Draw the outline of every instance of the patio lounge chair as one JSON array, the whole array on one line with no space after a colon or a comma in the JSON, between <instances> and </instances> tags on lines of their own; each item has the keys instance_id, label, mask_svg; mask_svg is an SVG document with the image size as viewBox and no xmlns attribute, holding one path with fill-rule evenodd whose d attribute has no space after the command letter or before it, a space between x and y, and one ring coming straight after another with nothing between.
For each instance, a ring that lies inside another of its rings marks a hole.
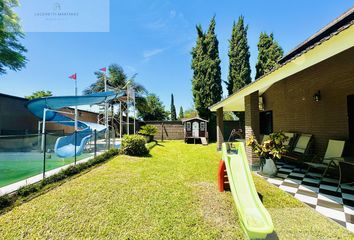
<instances>
[{"instance_id":1,"label":"patio lounge chair","mask_svg":"<svg viewBox=\"0 0 354 240\"><path fill-rule=\"evenodd\" d=\"M312 143L313 141L313 135L309 134L300 134L292 151L287 153L288 154L283 155L283 158L286 159L294 160L299 162L303 162L308 159L309 155L309 151Z\"/></svg>"},{"instance_id":2,"label":"patio lounge chair","mask_svg":"<svg viewBox=\"0 0 354 240\"><path fill-rule=\"evenodd\" d=\"M338 191L340 187L341 189L341 184L353 184L354 182L354 178L353 174L354 170L354 164L353 162L343 161L339 161L339 178L337 190Z\"/></svg>"},{"instance_id":3,"label":"patio lounge chair","mask_svg":"<svg viewBox=\"0 0 354 240\"><path fill-rule=\"evenodd\" d=\"M321 162L305 162L304 164L308 165L307 173L311 168L314 168L323 170L321 177L321 179L325 176L329 168L333 167L334 168L338 168L339 161L342 156L345 144L345 141L335 140L329 140L326 152L324 156L320 161ZM316 157L312 159L315 161Z\"/></svg>"},{"instance_id":4,"label":"patio lounge chair","mask_svg":"<svg viewBox=\"0 0 354 240\"><path fill-rule=\"evenodd\" d=\"M289 152L290 152L294 149L297 138L297 134L295 133L288 132L284 132L284 134L287 138L287 139L283 144Z\"/></svg>"}]
</instances>

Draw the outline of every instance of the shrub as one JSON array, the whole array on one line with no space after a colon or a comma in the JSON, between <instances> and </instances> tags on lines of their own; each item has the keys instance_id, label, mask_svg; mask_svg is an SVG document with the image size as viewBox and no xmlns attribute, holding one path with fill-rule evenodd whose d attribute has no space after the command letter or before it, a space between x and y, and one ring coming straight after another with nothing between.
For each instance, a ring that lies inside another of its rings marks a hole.
<instances>
[{"instance_id":1,"label":"shrub","mask_svg":"<svg viewBox=\"0 0 354 240\"><path fill-rule=\"evenodd\" d=\"M63 171L60 171L60 172L54 175L47 177L40 182L41 187L43 187L49 184L51 184L62 180L66 178L67 177Z\"/></svg>"},{"instance_id":2,"label":"shrub","mask_svg":"<svg viewBox=\"0 0 354 240\"><path fill-rule=\"evenodd\" d=\"M122 140L121 149L121 153L124 154L134 156L142 156L147 155L149 151L148 150L145 145L145 139L143 136L137 135L125 135Z\"/></svg>"},{"instance_id":3,"label":"shrub","mask_svg":"<svg viewBox=\"0 0 354 240\"><path fill-rule=\"evenodd\" d=\"M63 170L64 175L69 176L67 177L72 176L78 174L80 172L77 166L79 165L73 165L74 166L69 166L69 167ZM82 164L78 164L80 165Z\"/></svg>"},{"instance_id":4,"label":"shrub","mask_svg":"<svg viewBox=\"0 0 354 240\"><path fill-rule=\"evenodd\" d=\"M146 126L142 126L138 133L142 135L145 135L152 136L156 134L158 130L156 126L150 125L144 125Z\"/></svg>"},{"instance_id":5,"label":"shrub","mask_svg":"<svg viewBox=\"0 0 354 240\"><path fill-rule=\"evenodd\" d=\"M33 193L37 192L39 190L39 186L36 184L31 184L33 185L24 186L20 188L17 192L18 195L24 197L26 197Z\"/></svg>"},{"instance_id":6,"label":"shrub","mask_svg":"<svg viewBox=\"0 0 354 240\"><path fill-rule=\"evenodd\" d=\"M3 195L5 196L0 196L0 210L8 207L12 205L15 200L15 198L9 195Z\"/></svg>"}]
</instances>

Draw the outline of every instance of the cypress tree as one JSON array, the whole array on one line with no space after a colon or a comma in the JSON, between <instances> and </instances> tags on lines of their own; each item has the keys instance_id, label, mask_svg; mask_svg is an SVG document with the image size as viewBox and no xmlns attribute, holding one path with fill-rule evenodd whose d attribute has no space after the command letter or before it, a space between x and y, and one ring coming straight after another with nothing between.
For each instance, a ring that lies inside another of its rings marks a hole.
<instances>
[{"instance_id":1,"label":"cypress tree","mask_svg":"<svg viewBox=\"0 0 354 240\"><path fill-rule=\"evenodd\" d=\"M200 24L196 26L197 36L196 45L192 50L192 63L191 67L193 71L192 86L192 90L193 98L195 106L199 108L199 106L203 105L203 101L204 99L202 97L204 82L206 68L205 70L204 62L206 57L205 42L204 44L205 38L204 33L202 28Z\"/></svg>"},{"instance_id":2,"label":"cypress tree","mask_svg":"<svg viewBox=\"0 0 354 240\"><path fill-rule=\"evenodd\" d=\"M192 68L193 72L192 89L195 107L200 117L208 119L212 116L208 107L221 100L222 93L220 59L219 57L218 42L215 32L215 17L213 17L210 23L208 31L204 33L200 25L197 26L197 32L198 36L196 45L192 51Z\"/></svg>"},{"instance_id":3,"label":"cypress tree","mask_svg":"<svg viewBox=\"0 0 354 240\"><path fill-rule=\"evenodd\" d=\"M184 111L182 106L181 105L179 112L179 118L180 120L184 118Z\"/></svg>"},{"instance_id":4,"label":"cypress tree","mask_svg":"<svg viewBox=\"0 0 354 240\"><path fill-rule=\"evenodd\" d=\"M260 35L258 46L258 61L256 65L256 79L257 79L270 71L277 65L279 60L281 59L283 55L283 51L279 44L274 40L274 37L272 32L269 36L267 33L263 32Z\"/></svg>"},{"instance_id":5,"label":"cypress tree","mask_svg":"<svg viewBox=\"0 0 354 240\"><path fill-rule=\"evenodd\" d=\"M174 101L174 97L172 93L171 96L171 121L173 121L177 120L176 107L175 109Z\"/></svg>"},{"instance_id":6,"label":"cypress tree","mask_svg":"<svg viewBox=\"0 0 354 240\"><path fill-rule=\"evenodd\" d=\"M240 16L236 25L234 22L231 39L229 42L230 46L229 47L229 54L228 52L229 60L229 74L228 78L227 87L229 95L235 92L251 82L251 71L249 59L250 59L250 53L248 44L247 35L248 26L244 27L244 17Z\"/></svg>"}]
</instances>

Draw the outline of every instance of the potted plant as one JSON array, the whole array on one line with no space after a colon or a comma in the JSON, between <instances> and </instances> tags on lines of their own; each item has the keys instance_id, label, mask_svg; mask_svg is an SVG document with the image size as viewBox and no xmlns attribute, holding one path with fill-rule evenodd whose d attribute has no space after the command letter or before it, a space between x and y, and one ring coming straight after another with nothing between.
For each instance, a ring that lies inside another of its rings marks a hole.
<instances>
[{"instance_id":1,"label":"potted plant","mask_svg":"<svg viewBox=\"0 0 354 240\"><path fill-rule=\"evenodd\" d=\"M250 137L247 142L247 146L251 146L255 154L260 157L261 162L261 173L268 176L276 175L277 169L275 163L276 159L281 159L282 155L286 153L286 148L283 143L289 138L281 132L277 133L273 133L269 135L269 138L264 141L260 144L257 141L254 136Z\"/></svg>"},{"instance_id":2,"label":"potted plant","mask_svg":"<svg viewBox=\"0 0 354 240\"><path fill-rule=\"evenodd\" d=\"M157 132L157 130L158 130L156 126L150 125L146 125L141 127L138 133L141 135L145 136L146 142L148 143L154 140L154 136Z\"/></svg>"}]
</instances>

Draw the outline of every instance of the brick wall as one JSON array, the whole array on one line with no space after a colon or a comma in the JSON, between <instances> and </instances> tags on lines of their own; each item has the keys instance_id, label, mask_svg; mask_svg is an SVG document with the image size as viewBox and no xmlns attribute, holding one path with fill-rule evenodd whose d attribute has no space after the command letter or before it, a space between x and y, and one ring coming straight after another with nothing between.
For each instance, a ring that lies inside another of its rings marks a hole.
<instances>
[{"instance_id":1,"label":"brick wall","mask_svg":"<svg viewBox=\"0 0 354 240\"><path fill-rule=\"evenodd\" d=\"M224 141L224 130L223 113L223 108L219 108L217 111L216 115L217 115L216 127L217 129L217 149L220 150L222 149L222 144Z\"/></svg>"},{"instance_id":2,"label":"brick wall","mask_svg":"<svg viewBox=\"0 0 354 240\"><path fill-rule=\"evenodd\" d=\"M347 96L354 94L354 47L345 52L337 55L325 61L277 83L267 90L263 95L264 98L265 110L273 110L273 123L274 131L280 131L278 130L308 133L313 133L315 138L314 149L315 151L323 154L327 146L328 139L348 139ZM321 94L321 99L318 103L313 100L313 96L318 90ZM348 149L353 149L353 146L348 145Z\"/></svg>"},{"instance_id":3,"label":"brick wall","mask_svg":"<svg viewBox=\"0 0 354 240\"><path fill-rule=\"evenodd\" d=\"M183 140L184 138L184 130L183 125L181 121L148 121L144 123L146 124L155 126L159 129L158 130L157 134L155 135L155 139L161 140L162 136L162 123L163 125L163 134L164 140Z\"/></svg>"},{"instance_id":4,"label":"brick wall","mask_svg":"<svg viewBox=\"0 0 354 240\"><path fill-rule=\"evenodd\" d=\"M245 112L245 139L249 139L251 136L255 136L258 140L259 138L260 127L259 120L259 95L258 91L256 91L249 95L244 98L246 111ZM259 159L253 152L252 148L247 146L246 147L246 152L250 165L259 165Z\"/></svg>"},{"instance_id":5,"label":"brick wall","mask_svg":"<svg viewBox=\"0 0 354 240\"><path fill-rule=\"evenodd\" d=\"M78 110L78 120L89 122L97 123L97 113L95 113L87 111ZM62 124L58 124L48 123L50 124L46 124L46 129L49 131L64 131L64 133L72 133L74 130L74 128L72 127L61 125ZM74 109L68 108L63 108L62 111L66 112L70 112L74 113ZM73 119L74 119L74 115L68 114L64 114Z\"/></svg>"}]
</instances>

